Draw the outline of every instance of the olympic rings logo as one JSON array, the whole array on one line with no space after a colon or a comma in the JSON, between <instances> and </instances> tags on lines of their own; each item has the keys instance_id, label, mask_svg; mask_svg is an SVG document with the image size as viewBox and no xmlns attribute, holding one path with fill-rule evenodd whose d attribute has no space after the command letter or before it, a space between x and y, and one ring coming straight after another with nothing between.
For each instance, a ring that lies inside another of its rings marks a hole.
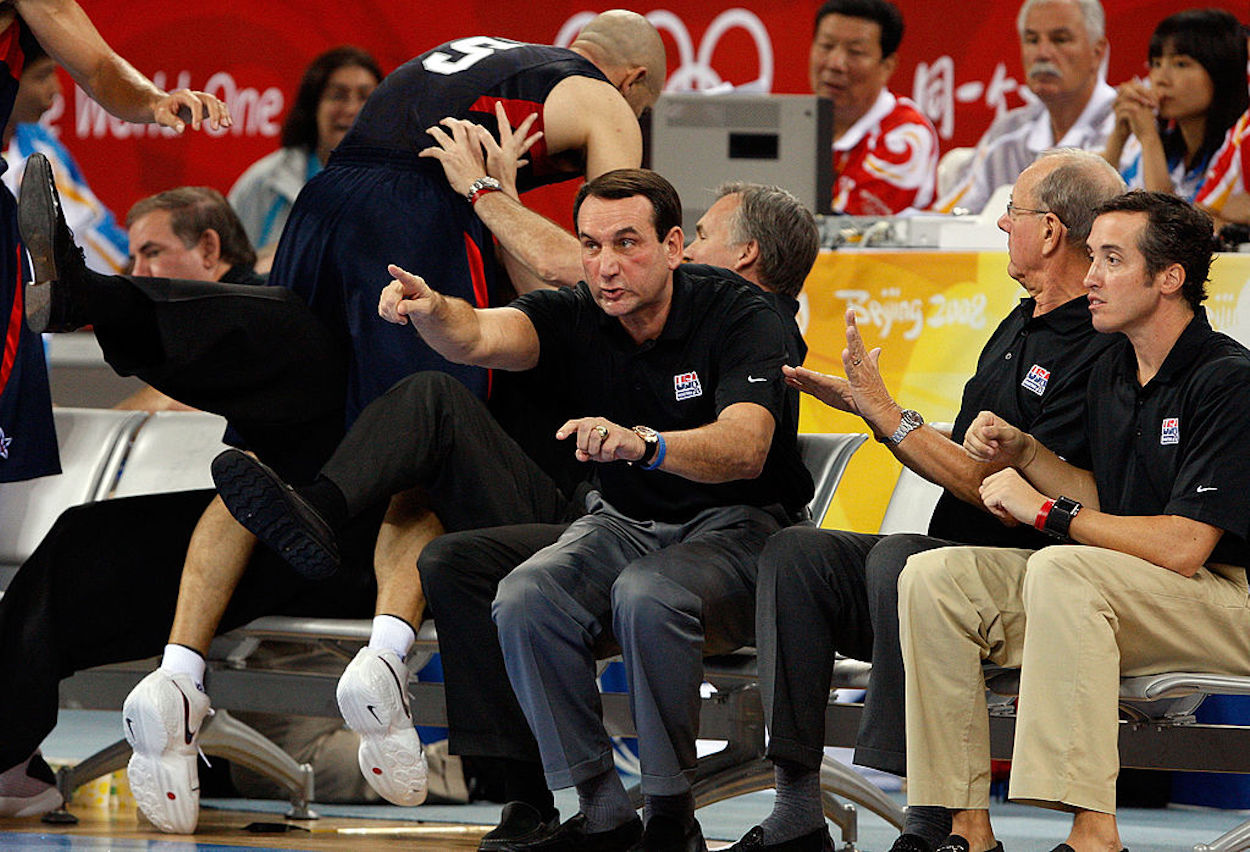
<instances>
[{"instance_id":1,"label":"olympic rings logo","mask_svg":"<svg viewBox=\"0 0 1250 852\"><path fill-rule=\"evenodd\" d=\"M771 92L774 73L774 58L771 38L766 27L759 17L746 9L732 8L721 12L707 29L696 51L690 32L680 16L666 10L655 10L645 16L661 33L668 33L676 44L678 57L677 67L669 76L664 90L672 92L715 89L727 85L710 63L719 41L727 32L740 28L749 35L755 44L759 66L758 79L735 87L739 91L766 93ZM562 25L554 42L558 46L568 46L596 13L587 11L574 14Z\"/></svg>"}]
</instances>

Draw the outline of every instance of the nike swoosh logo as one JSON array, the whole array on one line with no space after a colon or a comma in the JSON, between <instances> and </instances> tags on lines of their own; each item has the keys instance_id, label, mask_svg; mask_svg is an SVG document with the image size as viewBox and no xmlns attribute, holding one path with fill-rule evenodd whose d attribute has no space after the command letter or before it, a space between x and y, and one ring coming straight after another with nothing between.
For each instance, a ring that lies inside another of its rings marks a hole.
<instances>
[{"instance_id":1,"label":"nike swoosh logo","mask_svg":"<svg viewBox=\"0 0 1250 852\"><path fill-rule=\"evenodd\" d=\"M190 729L189 722L190 709L189 700L179 687L175 684L179 691L183 699L184 709L184 736L185 744L190 745L192 744L195 733Z\"/></svg>"},{"instance_id":2,"label":"nike swoosh logo","mask_svg":"<svg viewBox=\"0 0 1250 852\"><path fill-rule=\"evenodd\" d=\"M378 723L380 724L382 723L380 718L376 712L374 705L368 704L370 705L366 705L366 709L370 712Z\"/></svg>"},{"instance_id":3,"label":"nike swoosh logo","mask_svg":"<svg viewBox=\"0 0 1250 852\"><path fill-rule=\"evenodd\" d=\"M126 725L129 732L132 740L135 739L135 734L133 728L133 721L128 716L125 720Z\"/></svg>"},{"instance_id":4,"label":"nike swoosh logo","mask_svg":"<svg viewBox=\"0 0 1250 852\"><path fill-rule=\"evenodd\" d=\"M1201 486L1197 486L1197 493L1203 493L1218 490L1218 487L1214 487L1206 486L1208 487Z\"/></svg>"},{"instance_id":5,"label":"nike swoosh logo","mask_svg":"<svg viewBox=\"0 0 1250 852\"><path fill-rule=\"evenodd\" d=\"M390 665L385 659L380 660L385 664L394 681L401 698L401 705L405 713L406 717L411 718L411 715L408 702L408 698L404 684Z\"/></svg>"},{"instance_id":6,"label":"nike swoosh logo","mask_svg":"<svg viewBox=\"0 0 1250 852\"><path fill-rule=\"evenodd\" d=\"M764 382L768 381L767 377L758 378L748 375L747 379L749 383L757 383Z\"/></svg>"}]
</instances>

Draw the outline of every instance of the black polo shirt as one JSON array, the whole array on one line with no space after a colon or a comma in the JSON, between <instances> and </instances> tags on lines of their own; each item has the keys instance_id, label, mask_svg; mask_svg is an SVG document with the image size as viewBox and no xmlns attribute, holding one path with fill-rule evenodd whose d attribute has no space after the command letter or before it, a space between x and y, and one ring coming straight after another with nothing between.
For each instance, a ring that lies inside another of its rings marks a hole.
<instances>
[{"instance_id":1,"label":"black polo shirt","mask_svg":"<svg viewBox=\"0 0 1250 852\"><path fill-rule=\"evenodd\" d=\"M620 462L599 465L599 480L604 497L618 510L635 519L681 522L710 507L746 504L760 506L779 504L794 513L811 497L810 477L805 491L786 473L800 462L794 428L784 428L787 391L780 368L788 359L788 338L779 315L769 307L752 286L718 268L687 264L674 271L672 303L666 324L656 339L636 345L617 319L607 316L595 303L584 281L572 289L536 291L518 298L510 305L524 312L536 328L540 343L540 367L563 382L569 403L568 418L600 416L623 426L642 424L663 432L692 429L714 422L723 409L738 402L753 402L770 410L777 425L764 471L757 479L714 484L699 483L658 470L650 471Z\"/></svg>"},{"instance_id":2,"label":"black polo shirt","mask_svg":"<svg viewBox=\"0 0 1250 852\"><path fill-rule=\"evenodd\" d=\"M787 334L787 364L794 366L800 365L804 362L807 352L807 346L795 319L799 309L799 302L791 297L761 289L727 270L723 271L753 290L777 313ZM814 485L809 471L798 454L782 453L773 460L783 481L790 483L790 490L784 503L791 511L800 510L809 502L814 492ZM782 418L779 428L788 433L798 433L800 411L800 392L787 385Z\"/></svg>"},{"instance_id":3,"label":"black polo shirt","mask_svg":"<svg viewBox=\"0 0 1250 852\"><path fill-rule=\"evenodd\" d=\"M1143 387L1137 382L1137 364L1133 347L1123 339L1099 361L1091 375L1088 390L1088 433L1101 511L1128 516L1179 515L1225 530L1209 562L1250 567L1250 499L1250 444L1247 440L1247 425L1250 421L1250 351L1232 339L1212 330L1201 307L1171 349L1158 373Z\"/></svg>"},{"instance_id":4,"label":"black polo shirt","mask_svg":"<svg viewBox=\"0 0 1250 852\"><path fill-rule=\"evenodd\" d=\"M1043 444L1078 467L1090 468L1084 425L1087 381L1095 361L1121 336L1096 333L1091 323L1087 299L1079 296L1037 318L1033 316L1036 301L1028 297L1002 321L980 354L976 372L965 386L951 438L962 445L967 428L982 410L992 411L1006 421L1034 435ZM983 510L944 490L936 506L929 525L929 535L973 545L1029 548L1036 549L1054 542L1027 525L1008 527Z\"/></svg>"}]
</instances>

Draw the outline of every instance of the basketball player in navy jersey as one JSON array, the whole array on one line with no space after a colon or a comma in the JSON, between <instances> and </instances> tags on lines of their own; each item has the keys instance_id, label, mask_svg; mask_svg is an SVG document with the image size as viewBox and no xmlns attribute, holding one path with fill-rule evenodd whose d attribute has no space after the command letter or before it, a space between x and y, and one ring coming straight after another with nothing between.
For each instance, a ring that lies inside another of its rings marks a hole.
<instances>
[{"instance_id":1,"label":"basketball player in navy jersey","mask_svg":"<svg viewBox=\"0 0 1250 852\"><path fill-rule=\"evenodd\" d=\"M255 450L280 452L292 477L317 468L334 444L323 439L343 427L342 407L331 430L305 423L310 413L334 421L333 407L299 403L308 390L309 356L302 333L275 334L267 318L280 313L290 330L303 323L322 336L337 338L347 350L345 382L327 373L323 382L347 409L346 422L395 380L417 369L444 369L484 395L487 374L443 362L409 332L391 329L374 314L377 294L388 279L385 264L399 258L474 304L489 305L495 283L494 245L468 200L450 187L437 162L417 156L435 140L424 132L446 114L495 125L497 103L514 119L537 112L535 127L544 133L516 178L517 189L640 163L642 137L635 118L659 96L665 69L663 44L652 26L635 13L613 11L595 17L568 50L487 37L464 38L434 49L395 71L376 91L324 171L308 184L296 204L275 258L272 282L288 287L278 293L179 298L180 282L94 277L80 267L49 187L30 194L31 224L56 247L31 288L31 325L58 331L92 322L99 333L111 320L87 310L110 300L83 297L92 288L111 287L122 304L142 300L157 320L137 329L130 311L126 339L132 352L166 353L157 363L131 363L129 371L189 404L262 425L264 436L281 438ZM183 744L183 697L193 706L188 732L209 712L202 690L203 656L251 556L252 540L215 500L206 509L187 552L178 604L161 668L138 686L126 704L127 719L162 719L168 706L179 708L177 731L140 731L133 742L140 757L136 792L151 821L166 830L188 831L197 820L195 744ZM401 546L398 559L379 555L376 646L345 673L346 691L353 696L384 677L406 650L418 615L388 606L388 591L416 575ZM400 768L386 763L396 741L409 753L413 729L398 694L376 731L350 719L365 738L360 757L368 779L388 799L412 805L424 799L424 766ZM496 236L517 262L551 283L578 264L578 243L553 224L520 208L514 221L494 222ZM149 557L119 553L146 540L142 527L159 513L145 513L115 535L93 540L112 566L148 562ZM226 347L215 339L214 311L231 319L259 317ZM486 182L472 196L506 211L501 194ZM325 614L347 615L343 603L326 596ZM136 612L126 619L168 619L168 613ZM300 581L292 575L288 598L299 592ZM285 297L293 290L309 302ZM436 532L423 524L417 536Z\"/></svg>"}]
</instances>

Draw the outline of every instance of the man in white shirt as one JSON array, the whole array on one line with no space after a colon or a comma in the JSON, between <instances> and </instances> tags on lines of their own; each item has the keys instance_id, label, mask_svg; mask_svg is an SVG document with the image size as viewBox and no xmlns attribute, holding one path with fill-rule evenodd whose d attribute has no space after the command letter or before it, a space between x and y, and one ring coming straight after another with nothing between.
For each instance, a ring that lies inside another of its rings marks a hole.
<instances>
[{"instance_id":1,"label":"man in white shirt","mask_svg":"<svg viewBox=\"0 0 1250 852\"><path fill-rule=\"evenodd\" d=\"M1024 0L1017 19L1023 66L1032 102L998 117L979 141L975 156L954 188L936 203L933 209L947 213L957 208L980 213L997 187L1011 183L1044 150L1056 147L1071 147L1101 151L1115 121L1113 106L1116 91L1101 78L1100 68L1108 48L1105 32L1105 15L1099 0Z\"/></svg>"}]
</instances>

